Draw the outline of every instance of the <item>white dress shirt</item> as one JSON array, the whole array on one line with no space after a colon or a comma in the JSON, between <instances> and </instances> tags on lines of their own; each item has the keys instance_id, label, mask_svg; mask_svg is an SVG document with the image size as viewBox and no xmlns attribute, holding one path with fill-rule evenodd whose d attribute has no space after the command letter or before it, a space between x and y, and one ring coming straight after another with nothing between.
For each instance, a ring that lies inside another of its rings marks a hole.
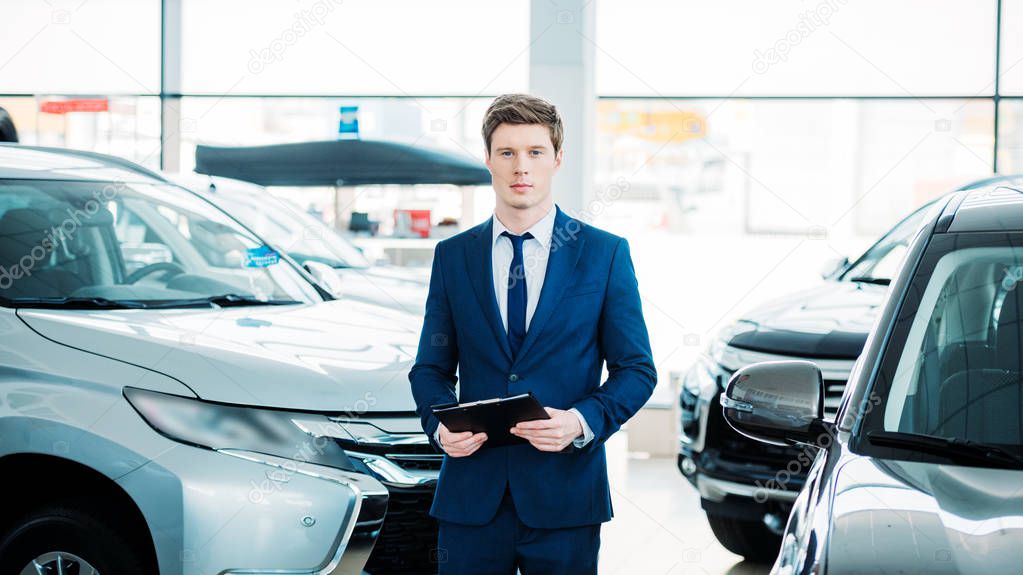
<instances>
[{"instance_id":1,"label":"white dress shirt","mask_svg":"<svg viewBox=\"0 0 1023 575\"><path fill-rule=\"evenodd\" d=\"M552 206L545 216L521 234L529 233L534 237L523 242L523 260L527 295L526 316L525 320L527 333L533 315L536 309L545 279L556 213L556 209ZM514 253L511 239L501 235L506 231L513 234L499 219L495 213L492 217L493 223L492 265L494 288L502 320L506 333L508 329L507 312L507 282ZM570 408L582 424L583 436L572 441L576 447L582 447L592 439L593 434L581 413L574 408Z\"/></svg>"},{"instance_id":2,"label":"white dress shirt","mask_svg":"<svg viewBox=\"0 0 1023 575\"><path fill-rule=\"evenodd\" d=\"M545 216L522 234L529 233L534 237L523 242L523 261L525 274L527 298L525 326L527 331L536 308L545 279L556 210L552 207ZM510 238L502 236L502 232L514 233L501 222L495 213L493 217L492 262L493 284L502 321L506 334L508 330L507 311L507 282L513 257L513 246Z\"/></svg>"},{"instance_id":3,"label":"white dress shirt","mask_svg":"<svg viewBox=\"0 0 1023 575\"><path fill-rule=\"evenodd\" d=\"M527 296L526 315L525 319L527 332L538 303L546 274L555 219L556 209L552 206L545 216L521 234L529 233L534 237L523 242L523 260L525 275ZM495 213L492 217L493 226L492 253L492 271L494 290L497 300L502 322L506 333L508 328L507 315L507 282L514 253L511 239L500 235L506 231L513 234L499 219ZM580 448L586 445L594 436L584 417L577 409L571 407L570 411L576 415L581 424L583 435L573 440L575 447ZM439 445L439 431L435 438Z\"/></svg>"}]
</instances>

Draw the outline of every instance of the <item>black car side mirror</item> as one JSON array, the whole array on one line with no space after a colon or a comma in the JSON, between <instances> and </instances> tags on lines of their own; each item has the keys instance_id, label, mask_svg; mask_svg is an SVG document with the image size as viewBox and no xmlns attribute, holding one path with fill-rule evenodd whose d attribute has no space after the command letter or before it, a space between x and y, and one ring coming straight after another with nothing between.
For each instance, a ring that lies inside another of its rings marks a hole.
<instances>
[{"instance_id":1,"label":"black car side mirror","mask_svg":"<svg viewBox=\"0 0 1023 575\"><path fill-rule=\"evenodd\" d=\"M720 399L725 420L738 432L753 439L775 445L787 445L813 443L819 434L824 431L824 386L820 369L810 361L774 361L754 364L743 368L734 373Z\"/></svg>"}]
</instances>

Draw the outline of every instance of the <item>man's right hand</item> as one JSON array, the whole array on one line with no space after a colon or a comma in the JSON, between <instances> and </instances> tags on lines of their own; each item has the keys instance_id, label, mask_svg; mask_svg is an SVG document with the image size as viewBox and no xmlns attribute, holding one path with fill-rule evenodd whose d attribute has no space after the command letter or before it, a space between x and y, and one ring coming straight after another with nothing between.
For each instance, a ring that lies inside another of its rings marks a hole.
<instances>
[{"instance_id":1,"label":"man's right hand","mask_svg":"<svg viewBox=\"0 0 1023 575\"><path fill-rule=\"evenodd\" d=\"M487 438L486 434L482 432L473 434L471 431L459 432L450 432L442 422L439 426L439 442L443 450L451 457L463 457L468 456L475 452L485 442Z\"/></svg>"}]
</instances>

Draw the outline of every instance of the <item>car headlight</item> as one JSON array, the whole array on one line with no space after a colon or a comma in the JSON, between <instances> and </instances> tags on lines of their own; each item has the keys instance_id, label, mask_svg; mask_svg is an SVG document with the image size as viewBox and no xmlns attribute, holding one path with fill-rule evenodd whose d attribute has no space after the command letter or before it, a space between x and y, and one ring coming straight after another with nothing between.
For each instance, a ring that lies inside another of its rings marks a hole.
<instances>
[{"instance_id":1,"label":"car headlight","mask_svg":"<svg viewBox=\"0 0 1023 575\"><path fill-rule=\"evenodd\" d=\"M721 392L723 384L722 371L715 361L702 354L697 361L687 373L683 381L683 390L697 398L709 399Z\"/></svg>"},{"instance_id":2,"label":"car headlight","mask_svg":"<svg viewBox=\"0 0 1023 575\"><path fill-rule=\"evenodd\" d=\"M213 450L244 451L269 455L293 461L303 462L351 471L356 470L342 448L331 437L311 435L295 422L321 421L326 426L332 422L323 415L238 405L222 404L130 387L125 387L123 396L153 429L172 440Z\"/></svg>"},{"instance_id":3,"label":"car headlight","mask_svg":"<svg viewBox=\"0 0 1023 575\"><path fill-rule=\"evenodd\" d=\"M307 432L315 436L333 437L346 452L357 471L375 477L388 486L411 487L426 485L436 481L437 473L431 470L408 469L397 462L403 461L414 466L415 462L432 462L440 458L430 446L423 432L392 432L385 431L372 422L338 418L332 419L328 425L296 418L294 422ZM424 448L428 450L425 454L416 448Z\"/></svg>"},{"instance_id":4,"label":"car headlight","mask_svg":"<svg viewBox=\"0 0 1023 575\"><path fill-rule=\"evenodd\" d=\"M705 355L701 354L696 362L686 374L683 380L679 400L681 420L681 430L684 437L692 438L698 436L701 412L720 391L723 379L721 368L711 359Z\"/></svg>"}]
</instances>

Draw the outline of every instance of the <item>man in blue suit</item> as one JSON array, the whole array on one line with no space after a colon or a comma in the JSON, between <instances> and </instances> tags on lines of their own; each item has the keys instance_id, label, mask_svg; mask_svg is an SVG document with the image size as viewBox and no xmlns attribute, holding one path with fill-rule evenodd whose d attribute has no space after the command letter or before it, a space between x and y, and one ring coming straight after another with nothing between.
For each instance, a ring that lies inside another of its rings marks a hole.
<instances>
[{"instance_id":1,"label":"man in blue suit","mask_svg":"<svg viewBox=\"0 0 1023 575\"><path fill-rule=\"evenodd\" d=\"M572 219L554 204L550 184L562 161L563 126L556 108L544 99L517 93L496 98L485 114L483 134L497 202L492 219L437 244L417 358L409 377L423 428L436 448L445 454L430 514L439 520L437 559L441 574L533 574L596 574L600 525L613 517L604 444L649 399L657 379L627 240ZM485 433L451 432L431 413L431 405L510 396L532 391L551 419L519 423L511 431L528 442L504 447L485 447ZM607 362L608 379L600 384L603 362Z\"/></svg>"}]
</instances>

